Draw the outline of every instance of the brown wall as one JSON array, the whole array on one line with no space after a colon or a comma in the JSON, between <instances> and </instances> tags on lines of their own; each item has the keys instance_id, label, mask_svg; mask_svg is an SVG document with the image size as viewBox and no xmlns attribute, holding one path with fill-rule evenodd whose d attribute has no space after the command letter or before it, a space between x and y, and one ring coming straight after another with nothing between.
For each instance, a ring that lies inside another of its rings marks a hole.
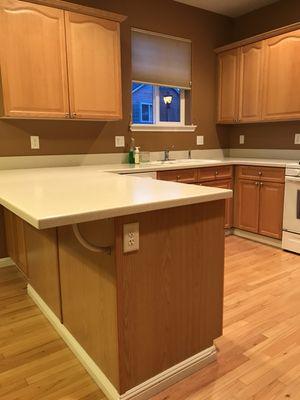
<instances>
[{"instance_id":1,"label":"brown wall","mask_svg":"<svg viewBox=\"0 0 300 400\"><path fill-rule=\"evenodd\" d=\"M294 145L294 133L300 133L300 122L289 122L275 123L271 122L269 123L242 125L229 128L229 143L231 148L240 148L287 149L300 149L300 145ZM235 19L234 22L234 40L238 40L300 21L300 7L299 0L282 0L275 3ZM239 146L239 134L245 134L245 145Z\"/></svg>"},{"instance_id":2,"label":"brown wall","mask_svg":"<svg viewBox=\"0 0 300 400\"><path fill-rule=\"evenodd\" d=\"M205 148L227 147L226 127L215 128L216 59L213 50L216 46L221 45L231 40L232 20L212 13L177 3L172 0L154 0L150 1L132 0L103 0L93 1L83 0L76 3L93 6L97 3L97 7L127 15L128 19L122 24L122 59L123 103L124 117L122 121L118 122L52 121L32 121L24 120L0 121L0 156L23 155L97 153L124 151L114 147L114 135L125 135L127 146L131 137L128 131L131 109L131 76L130 27L136 27L192 39L193 43L193 67L192 122L198 125L197 133L136 133L136 143L144 150L159 150L174 145L176 149L185 149L196 148L196 134L203 134L205 138ZM40 135L41 150L31 151L29 147L29 135Z\"/></svg>"}]
</instances>

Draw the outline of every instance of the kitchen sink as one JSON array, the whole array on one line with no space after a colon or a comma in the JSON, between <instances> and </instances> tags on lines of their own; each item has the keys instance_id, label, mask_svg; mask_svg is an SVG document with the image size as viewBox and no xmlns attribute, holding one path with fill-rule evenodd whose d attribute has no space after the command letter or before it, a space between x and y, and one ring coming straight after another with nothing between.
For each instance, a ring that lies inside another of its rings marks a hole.
<instances>
[{"instance_id":1,"label":"kitchen sink","mask_svg":"<svg viewBox=\"0 0 300 400\"><path fill-rule=\"evenodd\" d=\"M219 160L215 160L199 159L173 159L169 160L165 160L167 161L162 160L156 161L151 161L146 164L153 165L163 165L182 164L203 164L214 164L219 162Z\"/></svg>"}]
</instances>

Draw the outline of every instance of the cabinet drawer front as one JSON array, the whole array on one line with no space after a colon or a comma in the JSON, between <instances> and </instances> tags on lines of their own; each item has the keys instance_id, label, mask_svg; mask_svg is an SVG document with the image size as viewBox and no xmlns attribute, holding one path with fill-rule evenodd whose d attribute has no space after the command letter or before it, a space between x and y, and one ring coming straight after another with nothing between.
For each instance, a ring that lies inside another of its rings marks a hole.
<instances>
[{"instance_id":1,"label":"cabinet drawer front","mask_svg":"<svg viewBox=\"0 0 300 400\"><path fill-rule=\"evenodd\" d=\"M198 182L202 182L215 180L224 179L231 179L232 177L232 166L217 166L219 167L214 167L202 168L198 169Z\"/></svg>"},{"instance_id":2,"label":"cabinet drawer front","mask_svg":"<svg viewBox=\"0 0 300 400\"><path fill-rule=\"evenodd\" d=\"M184 183L196 183L197 181L197 170L195 169L185 169L183 170L175 170L163 171L159 171L157 175L157 179L162 180L179 182Z\"/></svg>"},{"instance_id":3,"label":"cabinet drawer front","mask_svg":"<svg viewBox=\"0 0 300 400\"><path fill-rule=\"evenodd\" d=\"M284 168L270 167L248 166L239 166L237 169L237 174L238 178L243 179L248 179L283 183L285 179L285 172Z\"/></svg>"}]
</instances>

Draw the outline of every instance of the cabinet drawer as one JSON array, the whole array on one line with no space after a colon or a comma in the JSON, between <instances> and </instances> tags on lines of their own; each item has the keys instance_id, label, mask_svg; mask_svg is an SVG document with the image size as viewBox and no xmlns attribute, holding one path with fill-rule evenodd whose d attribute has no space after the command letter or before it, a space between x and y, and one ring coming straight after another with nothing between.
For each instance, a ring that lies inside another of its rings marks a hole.
<instances>
[{"instance_id":1,"label":"cabinet drawer","mask_svg":"<svg viewBox=\"0 0 300 400\"><path fill-rule=\"evenodd\" d=\"M197 181L197 170L195 169L185 169L181 170L177 170L159 171L157 174L157 179L161 180L172 181L183 183L196 183Z\"/></svg>"},{"instance_id":2,"label":"cabinet drawer","mask_svg":"<svg viewBox=\"0 0 300 400\"><path fill-rule=\"evenodd\" d=\"M232 170L233 172L232 166L218 166L216 167L199 168L198 171L198 182L203 182L222 179L231 179L232 177Z\"/></svg>"},{"instance_id":3,"label":"cabinet drawer","mask_svg":"<svg viewBox=\"0 0 300 400\"><path fill-rule=\"evenodd\" d=\"M285 180L285 168L270 167L248 166L238 166L237 169L237 177L240 179L246 179L266 181L283 183Z\"/></svg>"}]
</instances>

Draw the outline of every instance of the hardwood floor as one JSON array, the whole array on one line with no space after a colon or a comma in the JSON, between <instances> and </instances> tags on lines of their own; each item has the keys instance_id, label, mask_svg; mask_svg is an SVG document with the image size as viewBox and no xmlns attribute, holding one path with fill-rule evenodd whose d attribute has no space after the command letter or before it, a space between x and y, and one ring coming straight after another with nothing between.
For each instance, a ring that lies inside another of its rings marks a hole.
<instances>
[{"instance_id":1,"label":"hardwood floor","mask_svg":"<svg viewBox=\"0 0 300 400\"><path fill-rule=\"evenodd\" d=\"M300 256L249 241L236 237L227 237L226 243L225 305L224 326L224 335L215 342L219 350L218 361L156 396L151 400L246 400L250 399L265 400L300 399ZM0 272L0 400L95 400L104 399L103 395L27 295L21 274L14 268L2 268Z\"/></svg>"}]
</instances>

